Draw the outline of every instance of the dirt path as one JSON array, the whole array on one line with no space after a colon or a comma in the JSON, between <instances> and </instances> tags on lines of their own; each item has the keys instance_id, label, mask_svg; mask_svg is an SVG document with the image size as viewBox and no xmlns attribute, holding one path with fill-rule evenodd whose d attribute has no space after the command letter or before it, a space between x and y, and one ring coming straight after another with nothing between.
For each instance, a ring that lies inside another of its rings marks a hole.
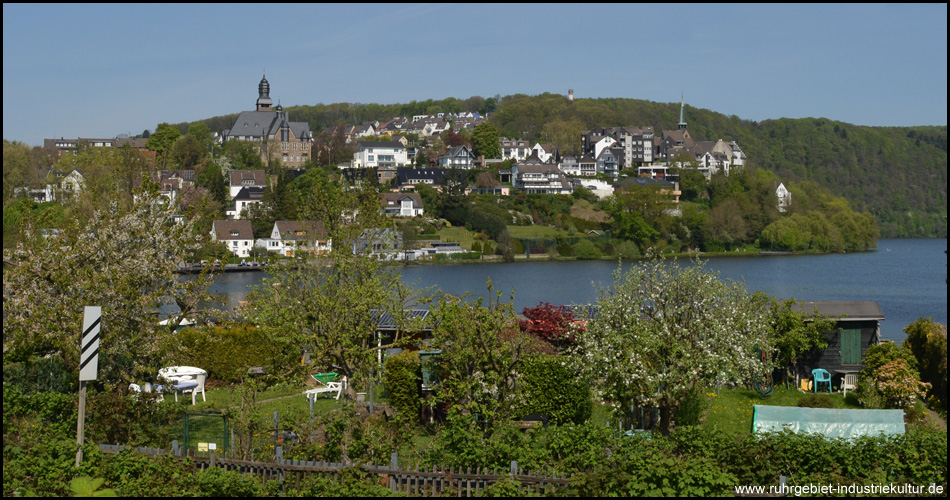
<instances>
[{"instance_id":1,"label":"dirt path","mask_svg":"<svg viewBox=\"0 0 950 500\"><path fill-rule=\"evenodd\" d=\"M939 414L929 409L925 408L926 419L927 423L935 427L940 430L947 431L947 421L942 418Z\"/></svg>"}]
</instances>

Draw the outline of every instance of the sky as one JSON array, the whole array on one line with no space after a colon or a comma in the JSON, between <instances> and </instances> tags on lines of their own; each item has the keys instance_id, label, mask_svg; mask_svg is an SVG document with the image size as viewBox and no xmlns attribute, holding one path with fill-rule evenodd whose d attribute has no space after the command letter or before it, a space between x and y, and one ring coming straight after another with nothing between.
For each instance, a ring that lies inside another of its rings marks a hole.
<instances>
[{"instance_id":1,"label":"sky","mask_svg":"<svg viewBox=\"0 0 950 500\"><path fill-rule=\"evenodd\" d=\"M396 4L3 4L3 139L41 146L44 138L109 138L156 129L157 124L189 122L253 109L261 76L266 73L272 99L285 107L343 102L392 104L438 99L574 92L575 98L632 98L664 103L677 102L749 120L818 117L866 126L947 125L947 4Z\"/></svg>"}]
</instances>

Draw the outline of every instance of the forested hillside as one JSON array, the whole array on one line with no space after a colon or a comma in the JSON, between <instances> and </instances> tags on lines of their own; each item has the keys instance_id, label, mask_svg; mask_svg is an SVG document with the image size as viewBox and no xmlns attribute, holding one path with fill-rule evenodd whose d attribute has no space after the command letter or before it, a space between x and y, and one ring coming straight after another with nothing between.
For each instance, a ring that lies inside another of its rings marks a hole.
<instances>
[{"instance_id":1,"label":"forested hillside","mask_svg":"<svg viewBox=\"0 0 950 500\"><path fill-rule=\"evenodd\" d=\"M812 181L849 201L856 211L869 211L876 217L883 237L947 237L947 126L871 127L854 125L822 118L780 119L756 122L686 105L685 118L694 140L736 140L747 154L749 164L775 172L780 179L798 183ZM571 104L564 95L546 93L534 96L518 94L504 97L432 100L393 105L337 103L286 107L294 120L308 121L314 133L333 125L441 112L494 110L489 120L499 131L500 135L575 147L579 142L579 131L596 126L652 126L659 136L663 130L675 130L679 119L680 103L659 103L627 98L575 99ZM203 120L212 130L221 131L233 124L236 114ZM573 144L566 142L572 137L578 137ZM179 124L185 131L188 124Z\"/></svg>"}]
</instances>

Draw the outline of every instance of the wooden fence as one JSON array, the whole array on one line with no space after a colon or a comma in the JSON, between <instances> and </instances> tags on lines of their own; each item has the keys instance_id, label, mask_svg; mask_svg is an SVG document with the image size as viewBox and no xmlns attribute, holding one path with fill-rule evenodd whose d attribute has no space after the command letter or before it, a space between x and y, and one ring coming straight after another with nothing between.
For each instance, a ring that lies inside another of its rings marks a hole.
<instances>
[{"instance_id":1,"label":"wooden fence","mask_svg":"<svg viewBox=\"0 0 950 500\"><path fill-rule=\"evenodd\" d=\"M380 478L380 483L395 493L407 496L434 496L453 495L461 497L479 496L483 490L501 480L512 479L519 483L519 491L523 494L548 494L567 485L569 477L534 475L520 468L516 461L512 461L510 470L459 468L426 467L410 469L401 469L398 464L398 456L394 452L389 465L360 465L363 470ZM169 454L177 458L191 457L199 470L217 467L258 477L262 483L271 480L280 481L284 493L288 487L298 492L306 478L313 475L334 480L341 470L354 464L292 460L282 459L280 446L273 462L247 461L222 458L213 453L204 453L181 449L174 441L172 450L138 447L133 450L151 457L157 457ZM121 452L126 447L119 445L99 445L101 451L112 454Z\"/></svg>"}]
</instances>

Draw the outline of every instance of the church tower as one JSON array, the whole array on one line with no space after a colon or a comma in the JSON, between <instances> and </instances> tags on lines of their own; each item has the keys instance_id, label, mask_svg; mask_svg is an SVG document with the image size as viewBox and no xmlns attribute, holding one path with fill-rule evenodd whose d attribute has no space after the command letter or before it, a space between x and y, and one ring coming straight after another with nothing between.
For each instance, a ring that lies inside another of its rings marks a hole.
<instances>
[{"instance_id":1,"label":"church tower","mask_svg":"<svg viewBox=\"0 0 950 500\"><path fill-rule=\"evenodd\" d=\"M681 93L681 104L680 117L678 125L678 130L683 131L687 130L687 125L684 118L684 103L683 96Z\"/></svg>"},{"instance_id":2,"label":"church tower","mask_svg":"<svg viewBox=\"0 0 950 500\"><path fill-rule=\"evenodd\" d=\"M271 111L272 101L269 96L269 91L270 87L265 75L260 82L258 87L259 93L259 97L256 103L256 111Z\"/></svg>"}]
</instances>

